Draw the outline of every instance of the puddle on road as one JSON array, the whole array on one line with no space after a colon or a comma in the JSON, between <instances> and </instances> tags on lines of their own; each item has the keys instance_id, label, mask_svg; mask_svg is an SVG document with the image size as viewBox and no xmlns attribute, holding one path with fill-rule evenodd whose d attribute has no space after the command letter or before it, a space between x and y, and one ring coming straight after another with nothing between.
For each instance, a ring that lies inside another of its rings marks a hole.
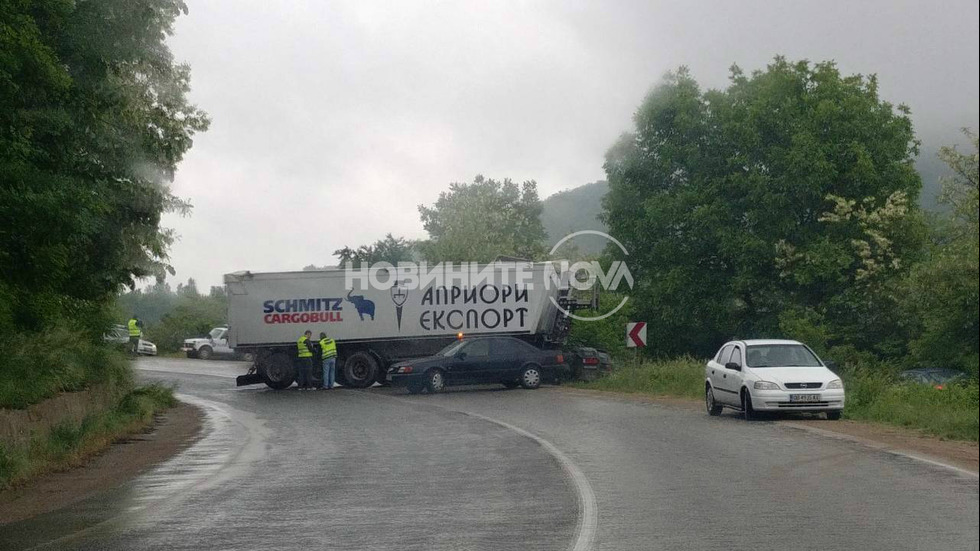
<instances>
[{"instance_id":1,"label":"puddle on road","mask_svg":"<svg viewBox=\"0 0 980 551\"><path fill-rule=\"evenodd\" d=\"M207 491L244 474L265 454L264 442L267 432L262 422L252 415L221 404L187 395L177 395L181 400L200 407L205 414L203 438L183 452L120 486L52 512L19 522L0 526L0 542L4 551L20 549L75 547L90 536L100 538L152 525L168 517L166 513L194 494Z\"/></svg>"}]
</instances>

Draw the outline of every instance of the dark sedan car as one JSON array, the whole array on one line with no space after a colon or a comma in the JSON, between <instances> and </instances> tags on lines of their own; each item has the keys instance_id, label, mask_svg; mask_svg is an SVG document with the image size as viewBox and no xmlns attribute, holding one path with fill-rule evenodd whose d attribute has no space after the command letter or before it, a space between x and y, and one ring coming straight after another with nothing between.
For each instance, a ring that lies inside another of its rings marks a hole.
<instances>
[{"instance_id":1,"label":"dark sedan car","mask_svg":"<svg viewBox=\"0 0 980 551\"><path fill-rule=\"evenodd\" d=\"M556 380L560 372L567 370L562 354L557 351L544 351L516 338L506 337L488 337L461 340L451 344L433 356L395 363L388 371L387 379L394 386L406 387L413 394L427 390L431 393L441 392L446 386L476 384L502 384L508 388L522 386L530 390L539 387L542 382Z\"/></svg>"},{"instance_id":2,"label":"dark sedan car","mask_svg":"<svg viewBox=\"0 0 980 551\"><path fill-rule=\"evenodd\" d=\"M918 368L904 371L898 375L902 380L929 385L941 390L951 384L963 383L969 380L969 375L964 372L948 368Z\"/></svg>"}]
</instances>

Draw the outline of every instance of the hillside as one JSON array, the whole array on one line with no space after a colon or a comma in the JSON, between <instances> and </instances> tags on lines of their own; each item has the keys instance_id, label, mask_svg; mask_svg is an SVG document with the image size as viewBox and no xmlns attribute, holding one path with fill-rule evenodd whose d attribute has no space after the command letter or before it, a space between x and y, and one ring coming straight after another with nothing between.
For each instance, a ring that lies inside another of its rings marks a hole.
<instances>
[{"instance_id":1,"label":"hillside","mask_svg":"<svg viewBox=\"0 0 980 551\"><path fill-rule=\"evenodd\" d=\"M608 184L604 180L556 193L543 200L543 210L541 219L548 236L548 244L552 245L565 236L573 232L587 229L605 231L605 226L595 218L601 211L601 201L608 189ZM600 253L606 244L606 240L597 236L582 236L574 239L580 253L588 255Z\"/></svg>"}]
</instances>

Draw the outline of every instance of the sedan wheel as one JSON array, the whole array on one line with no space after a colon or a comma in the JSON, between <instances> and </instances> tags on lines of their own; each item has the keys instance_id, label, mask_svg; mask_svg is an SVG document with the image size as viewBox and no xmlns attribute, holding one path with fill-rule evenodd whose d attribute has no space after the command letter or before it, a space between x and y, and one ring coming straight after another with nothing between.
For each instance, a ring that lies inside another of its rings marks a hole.
<instances>
[{"instance_id":1,"label":"sedan wheel","mask_svg":"<svg viewBox=\"0 0 980 551\"><path fill-rule=\"evenodd\" d=\"M442 371L438 369L433 369L428 374L428 380L426 386L430 393L438 393L445 389L445 380Z\"/></svg>"},{"instance_id":2,"label":"sedan wheel","mask_svg":"<svg viewBox=\"0 0 980 551\"><path fill-rule=\"evenodd\" d=\"M535 389L539 387L541 382L541 375L539 369L535 366L529 366L523 370L520 379L520 384L526 389Z\"/></svg>"}]
</instances>

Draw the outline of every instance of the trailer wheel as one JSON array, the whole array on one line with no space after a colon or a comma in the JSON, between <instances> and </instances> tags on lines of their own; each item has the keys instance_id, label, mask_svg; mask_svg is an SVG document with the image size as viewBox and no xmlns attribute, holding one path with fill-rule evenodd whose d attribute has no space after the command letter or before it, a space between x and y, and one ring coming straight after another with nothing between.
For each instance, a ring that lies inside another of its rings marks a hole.
<instances>
[{"instance_id":1,"label":"trailer wheel","mask_svg":"<svg viewBox=\"0 0 980 551\"><path fill-rule=\"evenodd\" d=\"M264 381L268 387L278 390L281 390L289 387L293 382L295 378L295 368L290 357L282 353L277 353L272 355L264 365L261 371Z\"/></svg>"},{"instance_id":2,"label":"trailer wheel","mask_svg":"<svg viewBox=\"0 0 980 551\"><path fill-rule=\"evenodd\" d=\"M345 384L355 388L366 388L372 385L376 380L379 367L378 363L374 356L366 351L358 351L349 356L346 361L343 369Z\"/></svg>"}]
</instances>

